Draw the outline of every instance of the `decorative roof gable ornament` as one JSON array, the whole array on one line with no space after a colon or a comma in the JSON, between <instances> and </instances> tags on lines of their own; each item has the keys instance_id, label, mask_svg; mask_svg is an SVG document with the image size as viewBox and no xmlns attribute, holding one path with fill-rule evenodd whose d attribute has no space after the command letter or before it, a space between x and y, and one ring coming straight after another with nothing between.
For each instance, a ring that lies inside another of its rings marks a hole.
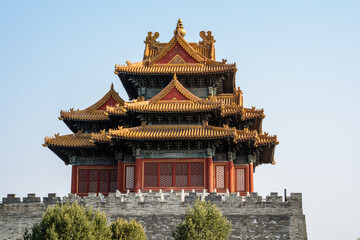
<instances>
[{"instance_id":1,"label":"decorative roof gable ornament","mask_svg":"<svg viewBox=\"0 0 360 240\"><path fill-rule=\"evenodd\" d=\"M186 34L186 31L183 26L182 20L179 18L178 20L176 29L174 31L174 35L177 35L178 34L182 36L183 38Z\"/></svg>"},{"instance_id":2,"label":"decorative roof gable ornament","mask_svg":"<svg viewBox=\"0 0 360 240\"><path fill-rule=\"evenodd\" d=\"M159 33L157 32L154 33L154 34L150 31L149 33L148 31L148 36L147 36L145 41L143 42L147 44L157 43L158 41L155 40L159 37Z\"/></svg>"},{"instance_id":3,"label":"decorative roof gable ornament","mask_svg":"<svg viewBox=\"0 0 360 240\"><path fill-rule=\"evenodd\" d=\"M205 31L201 31L199 34L200 36L203 40L203 41L198 43L201 45L201 44L204 45L211 43L215 43L216 41L212 35L212 32L211 31L207 31L207 35Z\"/></svg>"}]
</instances>

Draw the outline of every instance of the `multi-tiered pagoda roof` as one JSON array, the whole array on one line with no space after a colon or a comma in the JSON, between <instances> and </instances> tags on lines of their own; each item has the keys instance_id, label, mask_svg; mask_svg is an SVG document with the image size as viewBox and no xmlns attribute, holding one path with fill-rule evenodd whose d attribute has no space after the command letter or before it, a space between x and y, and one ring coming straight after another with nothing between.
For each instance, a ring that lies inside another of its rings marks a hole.
<instances>
[{"instance_id":1,"label":"multi-tiered pagoda roof","mask_svg":"<svg viewBox=\"0 0 360 240\"><path fill-rule=\"evenodd\" d=\"M83 110L61 111L59 119L64 121L74 134L45 138L45 144L66 163L73 165L72 192L84 195L90 192L101 192L105 194L111 191L162 189L199 189L238 192L244 194L253 190L253 173L256 166L267 163L274 163L274 150L278 142L276 136L271 136L262 131L262 121L265 117L263 109L244 108L241 90L235 86L236 65L227 63L225 59L220 62L215 60L215 41L211 32L200 32L201 41L197 43L188 43L184 37L186 32L180 19L169 43L161 43L156 41L160 34L149 32L146 38L143 61L136 63L128 61L126 65L115 67L115 71L126 89L131 101L125 102L115 91L112 84L110 91L96 103Z\"/></svg>"}]
</instances>

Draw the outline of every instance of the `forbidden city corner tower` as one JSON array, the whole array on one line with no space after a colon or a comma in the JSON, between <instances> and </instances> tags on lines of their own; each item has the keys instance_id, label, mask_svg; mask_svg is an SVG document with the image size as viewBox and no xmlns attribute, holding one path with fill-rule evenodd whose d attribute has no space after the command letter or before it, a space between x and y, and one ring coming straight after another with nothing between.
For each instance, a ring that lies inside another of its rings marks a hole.
<instances>
[{"instance_id":1,"label":"forbidden city corner tower","mask_svg":"<svg viewBox=\"0 0 360 240\"><path fill-rule=\"evenodd\" d=\"M143 61L134 63L127 61L125 65L115 65L115 70L130 99L129 103L124 101L114 89L112 85L109 91L98 101L86 109L78 110L61 111L59 119L65 123L73 133L68 135L57 134L53 137L46 137L44 145L56 154L67 165L72 165L71 192L83 196L89 193L101 193L106 195L117 190L121 192L132 191L167 190L203 191L238 192L242 195L254 191L254 170L262 164L274 164L274 151L278 141L276 137L262 131L262 122L265 117L263 109L244 108L242 92L235 84L236 64L229 63L225 60L215 61L215 40L211 32L200 31L201 42L187 42L185 38L186 32L180 18L172 38L167 44L158 42L159 32L149 32L146 37Z\"/></svg>"}]
</instances>

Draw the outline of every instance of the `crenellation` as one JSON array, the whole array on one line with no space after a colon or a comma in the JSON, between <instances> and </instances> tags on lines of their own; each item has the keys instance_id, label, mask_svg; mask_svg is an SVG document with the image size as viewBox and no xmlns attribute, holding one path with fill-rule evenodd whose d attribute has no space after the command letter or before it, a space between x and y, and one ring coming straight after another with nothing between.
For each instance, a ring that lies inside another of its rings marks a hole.
<instances>
[{"instance_id":1,"label":"crenellation","mask_svg":"<svg viewBox=\"0 0 360 240\"><path fill-rule=\"evenodd\" d=\"M77 202L87 204L85 205L96 203L129 202L135 202L139 203L141 202L156 203L165 202L172 203L177 201L181 202L182 193L168 192L143 192L137 193L129 192L131 193L122 194L118 196L114 193L111 193L107 196L100 195L95 193L91 193L87 196L83 197L71 193L62 198L55 195L55 193L49 193L47 197L43 197L43 203L49 204L50 203L73 203ZM286 201L282 201L283 197L278 195L278 193L272 193L264 198L255 192L252 193L247 197L239 196L235 193L232 193L228 196L225 194L213 192L212 193L196 192L184 192L183 194L186 203L192 203L197 199L201 200L204 195L205 197L205 201L209 201L217 204L222 202L237 203L243 203L250 204L257 203L261 205L261 203L278 203L279 205L288 203L295 204L302 204L302 193L291 193L291 195L286 198ZM22 200L14 194L7 194L7 197L3 198L2 204L15 203L41 203L41 198L36 196L34 193L30 193Z\"/></svg>"},{"instance_id":2,"label":"crenellation","mask_svg":"<svg viewBox=\"0 0 360 240\"><path fill-rule=\"evenodd\" d=\"M15 194L7 194L7 197L6 198L2 198L2 203L5 204L20 203L20 198L17 198Z\"/></svg>"},{"instance_id":3,"label":"crenellation","mask_svg":"<svg viewBox=\"0 0 360 240\"><path fill-rule=\"evenodd\" d=\"M218 204L222 202L222 196L219 194L215 192L211 192L210 194L209 192L209 195L205 197L206 202L207 201L210 201L212 203L216 203Z\"/></svg>"},{"instance_id":4,"label":"crenellation","mask_svg":"<svg viewBox=\"0 0 360 240\"><path fill-rule=\"evenodd\" d=\"M40 197L36 197L36 194L31 193L26 196L28 197L23 197L23 202L26 203L35 203L40 202L41 198L40 200Z\"/></svg>"}]
</instances>

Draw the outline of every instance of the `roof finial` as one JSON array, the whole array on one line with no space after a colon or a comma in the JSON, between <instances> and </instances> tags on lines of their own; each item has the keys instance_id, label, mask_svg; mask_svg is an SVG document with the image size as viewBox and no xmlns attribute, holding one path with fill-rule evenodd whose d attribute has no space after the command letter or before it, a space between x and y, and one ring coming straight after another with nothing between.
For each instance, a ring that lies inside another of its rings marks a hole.
<instances>
[{"instance_id":1,"label":"roof finial","mask_svg":"<svg viewBox=\"0 0 360 240\"><path fill-rule=\"evenodd\" d=\"M176 82L177 81L177 77L176 73L174 73L173 78Z\"/></svg>"},{"instance_id":2,"label":"roof finial","mask_svg":"<svg viewBox=\"0 0 360 240\"><path fill-rule=\"evenodd\" d=\"M179 17L178 23L177 21L177 26L174 32L175 35L178 34L182 36L183 37L185 36L186 32L186 31L183 26L182 21Z\"/></svg>"},{"instance_id":3,"label":"roof finial","mask_svg":"<svg viewBox=\"0 0 360 240\"><path fill-rule=\"evenodd\" d=\"M111 89L114 89L114 86L112 82L111 85Z\"/></svg>"}]
</instances>

